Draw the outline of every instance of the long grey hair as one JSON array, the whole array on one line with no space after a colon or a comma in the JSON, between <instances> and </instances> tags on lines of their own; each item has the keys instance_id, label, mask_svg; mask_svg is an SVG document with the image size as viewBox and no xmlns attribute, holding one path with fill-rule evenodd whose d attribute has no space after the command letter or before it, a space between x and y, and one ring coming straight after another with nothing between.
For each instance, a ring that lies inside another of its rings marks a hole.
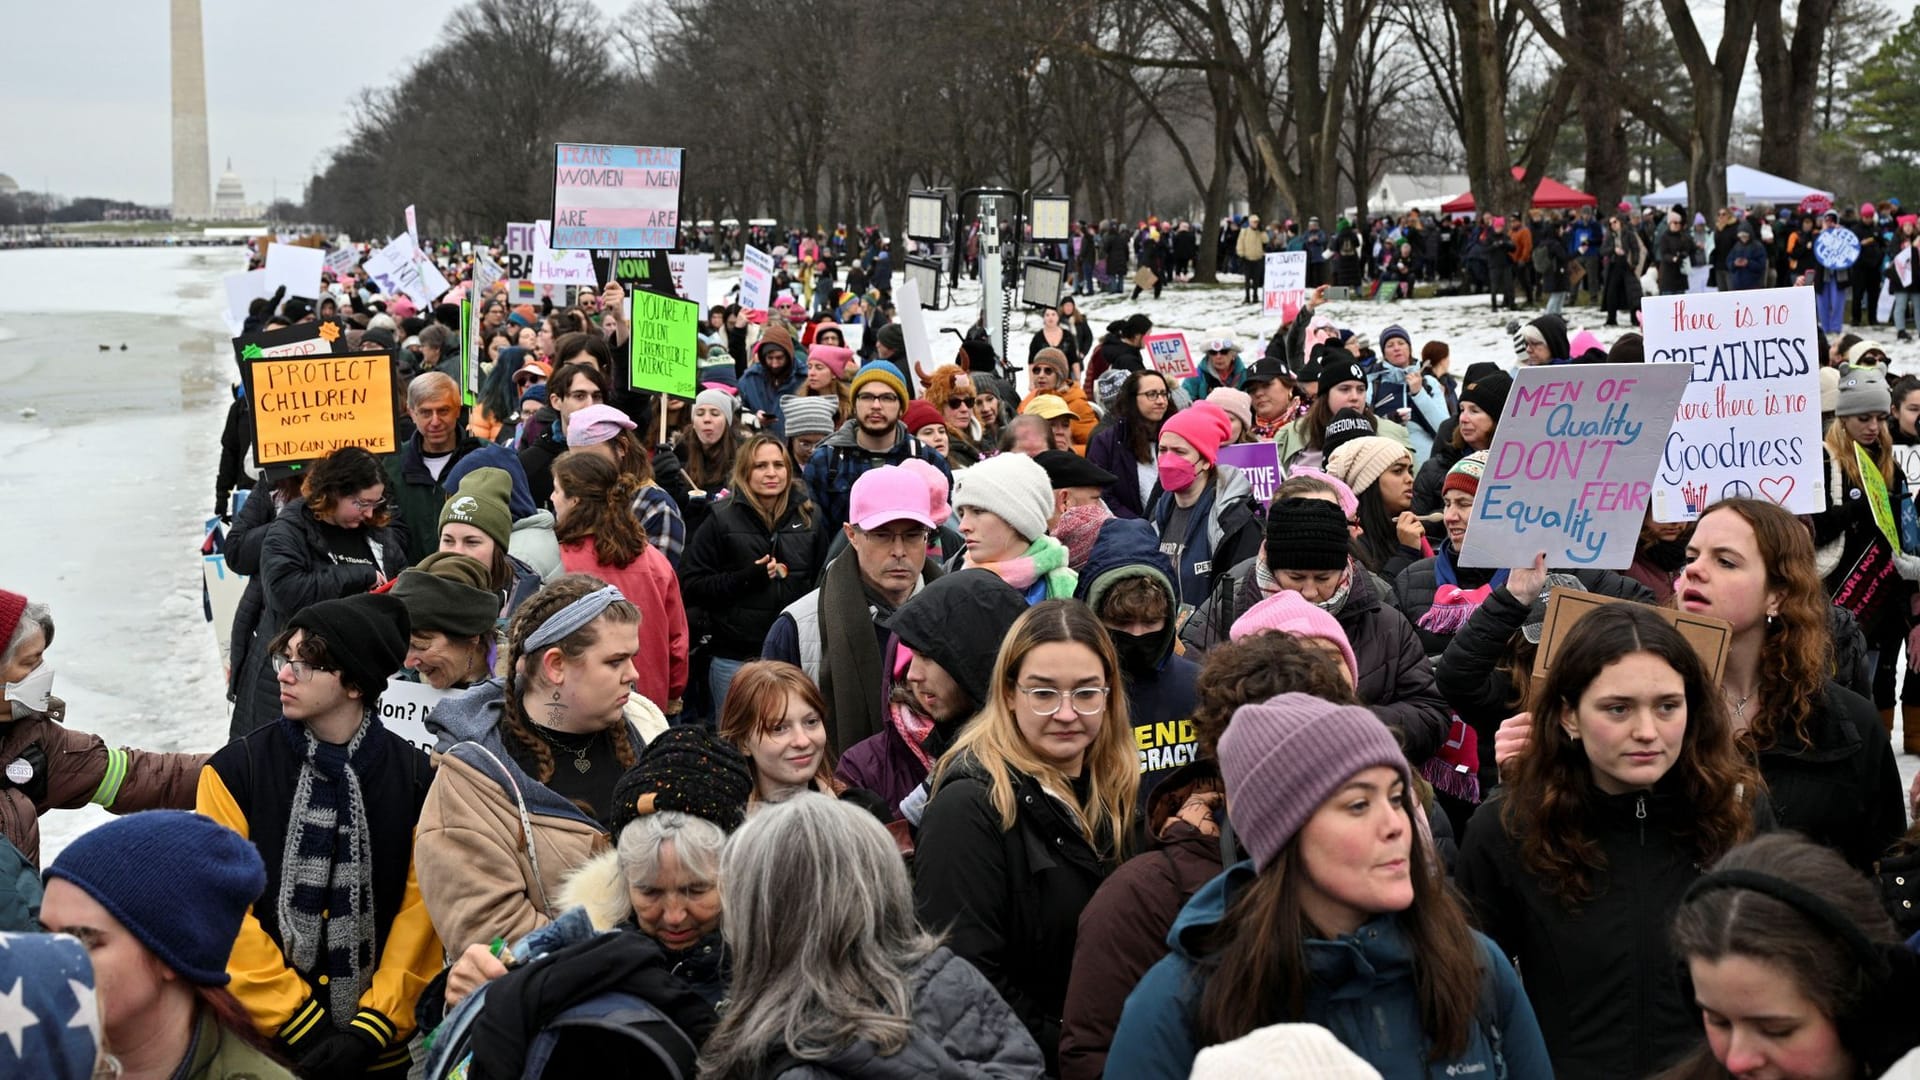
<instances>
[{"instance_id":1,"label":"long grey hair","mask_svg":"<svg viewBox=\"0 0 1920 1080\"><path fill-rule=\"evenodd\" d=\"M732 1007L709 1038L700 1062L702 1078L752 1077L767 1058L784 1051L803 1061L821 1060L861 1040L870 1043L884 1056L905 1046L911 1032L912 972L940 943L917 922L905 867L889 834L869 812L818 793L806 792L759 808L730 840L722 857L720 878L727 883L724 935L733 953Z\"/></svg>"}]
</instances>

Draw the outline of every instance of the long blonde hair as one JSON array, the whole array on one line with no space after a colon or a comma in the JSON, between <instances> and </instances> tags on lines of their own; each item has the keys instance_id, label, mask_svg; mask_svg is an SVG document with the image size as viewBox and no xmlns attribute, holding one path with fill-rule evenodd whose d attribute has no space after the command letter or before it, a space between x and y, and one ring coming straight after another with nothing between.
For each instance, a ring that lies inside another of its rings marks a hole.
<instances>
[{"instance_id":1,"label":"long blonde hair","mask_svg":"<svg viewBox=\"0 0 1920 1080\"><path fill-rule=\"evenodd\" d=\"M1861 478L1859 464L1855 449L1860 446L1847 430L1843 418L1836 418L1826 431L1824 445L1842 472L1850 486L1858 486ZM1875 445L1866 449L1868 457L1874 461L1884 483L1891 484L1894 478L1894 462L1891 450L1891 431L1885 417L1879 417L1880 436Z\"/></svg>"},{"instance_id":2,"label":"long blonde hair","mask_svg":"<svg viewBox=\"0 0 1920 1080\"><path fill-rule=\"evenodd\" d=\"M934 784L936 792L957 759L972 758L988 775L991 800L1006 830L1017 822L1013 773L1031 776L1071 808L1084 836L1096 851L1119 862L1133 823L1139 783L1138 763L1121 669L1108 633L1085 604L1071 600L1048 600L1032 607L1014 623L996 658L986 703L936 766ZM1017 681L1028 653L1041 644L1075 642L1092 650L1100 659L1109 688L1103 725L1086 752L1083 769L1090 780L1087 802L1081 806L1071 798L1072 780L1035 752L1023 736L1014 710L1019 707ZM1102 851L1102 833L1112 845L1111 853Z\"/></svg>"}]
</instances>

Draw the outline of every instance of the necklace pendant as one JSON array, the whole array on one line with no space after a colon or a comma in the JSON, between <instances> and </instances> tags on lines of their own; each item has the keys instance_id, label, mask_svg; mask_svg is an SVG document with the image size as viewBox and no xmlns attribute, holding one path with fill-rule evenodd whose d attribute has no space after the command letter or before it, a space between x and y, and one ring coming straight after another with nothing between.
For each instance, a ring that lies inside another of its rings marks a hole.
<instances>
[{"instance_id":1,"label":"necklace pendant","mask_svg":"<svg viewBox=\"0 0 1920 1080\"><path fill-rule=\"evenodd\" d=\"M577 771L583 774L587 772L591 769L591 763L585 756L575 757L574 766Z\"/></svg>"}]
</instances>

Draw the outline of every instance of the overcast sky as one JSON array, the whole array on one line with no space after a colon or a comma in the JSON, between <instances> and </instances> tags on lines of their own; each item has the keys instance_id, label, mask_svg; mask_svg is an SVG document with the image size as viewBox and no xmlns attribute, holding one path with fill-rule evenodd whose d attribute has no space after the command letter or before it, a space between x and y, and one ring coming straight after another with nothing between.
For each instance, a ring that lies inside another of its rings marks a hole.
<instances>
[{"instance_id":1,"label":"overcast sky","mask_svg":"<svg viewBox=\"0 0 1920 1080\"><path fill-rule=\"evenodd\" d=\"M330 0L320 4L287 0L201 0L212 178L217 179L230 157L250 201L266 203L275 193L295 198L330 150L342 142L351 104L363 88L387 84L408 60L426 51L459 0ZM29 190L50 190L69 197L95 195L163 206L171 202L170 0L87 0L12 21L0 44L0 170ZM629 0L593 0L612 15L627 9Z\"/></svg>"}]
</instances>

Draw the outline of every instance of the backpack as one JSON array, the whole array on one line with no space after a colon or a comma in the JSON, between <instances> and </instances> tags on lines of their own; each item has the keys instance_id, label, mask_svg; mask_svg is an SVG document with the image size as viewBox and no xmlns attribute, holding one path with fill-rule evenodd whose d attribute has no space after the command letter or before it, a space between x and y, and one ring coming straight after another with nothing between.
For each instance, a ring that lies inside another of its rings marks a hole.
<instances>
[{"instance_id":1,"label":"backpack","mask_svg":"<svg viewBox=\"0 0 1920 1080\"><path fill-rule=\"evenodd\" d=\"M520 1080L552 1080L580 1076L642 1080L693 1080L697 1073L698 1048L688 1036L656 1007L638 997L621 993L602 993L571 1006L549 1020L528 1045ZM439 1058L447 1067L433 1074L436 1080L467 1080L472 1062L471 1025L451 1033L453 1042Z\"/></svg>"}]
</instances>

